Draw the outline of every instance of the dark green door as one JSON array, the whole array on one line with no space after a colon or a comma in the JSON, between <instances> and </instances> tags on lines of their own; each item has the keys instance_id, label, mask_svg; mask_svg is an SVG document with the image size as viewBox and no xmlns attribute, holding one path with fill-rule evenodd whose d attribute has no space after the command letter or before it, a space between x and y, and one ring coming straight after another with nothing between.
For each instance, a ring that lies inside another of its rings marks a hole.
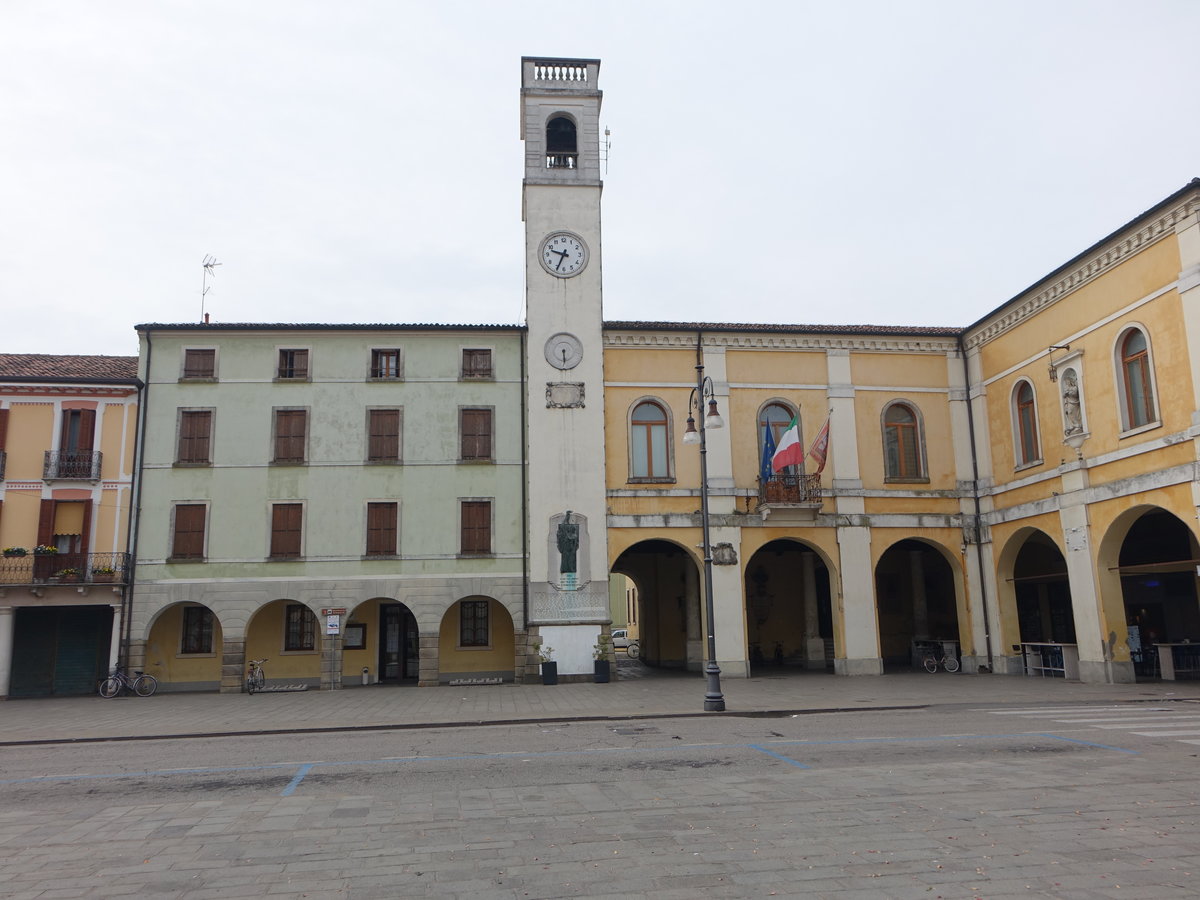
<instances>
[{"instance_id":1,"label":"dark green door","mask_svg":"<svg viewBox=\"0 0 1200 900\"><path fill-rule=\"evenodd\" d=\"M58 695L87 694L94 692L98 681L106 675L113 611L110 605L98 606L38 608L18 608L15 614L13 664L9 694L12 698Z\"/></svg>"}]
</instances>

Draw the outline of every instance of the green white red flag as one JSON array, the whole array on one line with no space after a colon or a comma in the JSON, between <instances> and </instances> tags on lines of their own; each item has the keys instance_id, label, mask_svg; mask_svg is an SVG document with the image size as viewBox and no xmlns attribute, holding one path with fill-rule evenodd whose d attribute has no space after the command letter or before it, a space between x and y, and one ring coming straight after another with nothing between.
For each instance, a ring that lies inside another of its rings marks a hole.
<instances>
[{"instance_id":1,"label":"green white red flag","mask_svg":"<svg viewBox=\"0 0 1200 900\"><path fill-rule=\"evenodd\" d=\"M791 421L788 428L779 438L775 452L771 459L772 472L776 473L789 466L801 464L804 456L803 446L800 441L798 412Z\"/></svg>"}]
</instances>

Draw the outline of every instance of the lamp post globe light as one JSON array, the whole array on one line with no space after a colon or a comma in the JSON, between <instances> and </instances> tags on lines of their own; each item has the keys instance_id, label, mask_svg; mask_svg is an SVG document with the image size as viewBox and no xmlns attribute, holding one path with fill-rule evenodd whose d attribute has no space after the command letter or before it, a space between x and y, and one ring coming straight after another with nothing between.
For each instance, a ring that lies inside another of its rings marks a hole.
<instances>
[{"instance_id":1,"label":"lamp post globe light","mask_svg":"<svg viewBox=\"0 0 1200 900\"><path fill-rule=\"evenodd\" d=\"M699 444L702 540L704 556L704 582L707 644L705 711L725 711L725 703L720 684L720 670L716 660L712 567L708 498L706 428L719 429L725 425L718 411L711 378L704 376L704 364L696 364L697 384L690 394L686 429L682 439L684 443ZM696 416L701 420L697 431ZM707 400L707 411L702 407Z\"/></svg>"}]
</instances>

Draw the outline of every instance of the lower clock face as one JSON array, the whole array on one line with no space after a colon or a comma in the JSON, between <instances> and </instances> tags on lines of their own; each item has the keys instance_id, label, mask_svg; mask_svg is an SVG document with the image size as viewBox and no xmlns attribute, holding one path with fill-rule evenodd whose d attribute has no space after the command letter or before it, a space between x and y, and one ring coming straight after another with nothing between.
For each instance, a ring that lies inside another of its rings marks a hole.
<instances>
[{"instance_id":1,"label":"lower clock face","mask_svg":"<svg viewBox=\"0 0 1200 900\"><path fill-rule=\"evenodd\" d=\"M560 277L570 277L582 271L588 262L588 250L582 239L570 232L556 232L546 236L539 249L539 258L543 268L552 275Z\"/></svg>"},{"instance_id":2,"label":"lower clock face","mask_svg":"<svg viewBox=\"0 0 1200 900\"><path fill-rule=\"evenodd\" d=\"M570 333L562 332L552 336L547 341L545 347L545 357L550 364L559 369L564 370L574 368L582 360L583 352L582 344L576 336Z\"/></svg>"}]
</instances>

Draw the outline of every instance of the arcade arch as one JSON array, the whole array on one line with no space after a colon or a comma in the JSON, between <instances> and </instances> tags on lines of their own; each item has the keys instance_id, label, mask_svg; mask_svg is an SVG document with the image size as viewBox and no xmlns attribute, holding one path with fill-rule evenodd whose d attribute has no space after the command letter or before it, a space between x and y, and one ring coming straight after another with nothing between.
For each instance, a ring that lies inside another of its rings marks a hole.
<instances>
[{"instance_id":1,"label":"arcade arch","mask_svg":"<svg viewBox=\"0 0 1200 900\"><path fill-rule=\"evenodd\" d=\"M699 570L697 562L687 549L671 541L660 539L639 541L622 552L611 567L613 572L628 577L636 585L639 608L637 612L641 657L646 664L655 667L698 670L703 663L703 632L701 615Z\"/></svg>"},{"instance_id":2,"label":"arcade arch","mask_svg":"<svg viewBox=\"0 0 1200 900\"><path fill-rule=\"evenodd\" d=\"M146 630L143 669L159 681L160 691L202 691L219 689L221 677L223 634L222 624L216 614L206 605L192 602L180 602L169 605L158 611Z\"/></svg>"},{"instance_id":3,"label":"arcade arch","mask_svg":"<svg viewBox=\"0 0 1200 900\"><path fill-rule=\"evenodd\" d=\"M760 547L748 560L744 576L744 590L748 648L751 676L770 666L823 670L833 667L834 631L830 587L830 571L825 561L815 549L799 540L775 539Z\"/></svg>"},{"instance_id":4,"label":"arcade arch","mask_svg":"<svg viewBox=\"0 0 1200 900\"><path fill-rule=\"evenodd\" d=\"M921 643L934 642L942 645L960 641L959 611L957 598L959 578L940 546L909 537L894 544L882 554L875 568L876 606L881 658L884 669L915 667L921 663ZM969 649L959 644L959 654Z\"/></svg>"}]
</instances>

